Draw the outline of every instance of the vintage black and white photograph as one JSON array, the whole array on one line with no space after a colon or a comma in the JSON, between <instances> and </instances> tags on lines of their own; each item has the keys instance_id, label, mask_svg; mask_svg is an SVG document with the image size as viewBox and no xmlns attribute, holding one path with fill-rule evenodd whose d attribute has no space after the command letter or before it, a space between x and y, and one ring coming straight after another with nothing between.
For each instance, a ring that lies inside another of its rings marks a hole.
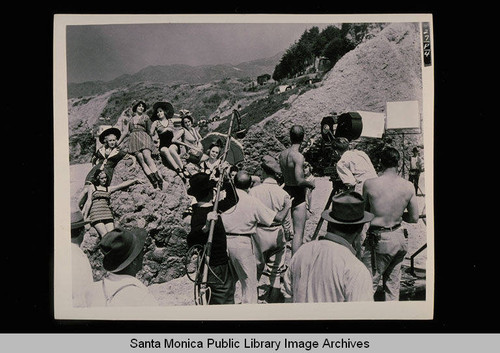
<instances>
[{"instance_id":1,"label":"vintage black and white photograph","mask_svg":"<svg viewBox=\"0 0 500 353\"><path fill-rule=\"evenodd\" d=\"M432 319L434 300L433 191L433 86L432 15L421 14L362 15L56 15L54 21L54 209L55 213L54 304L55 319L236 320Z\"/></svg>"}]
</instances>

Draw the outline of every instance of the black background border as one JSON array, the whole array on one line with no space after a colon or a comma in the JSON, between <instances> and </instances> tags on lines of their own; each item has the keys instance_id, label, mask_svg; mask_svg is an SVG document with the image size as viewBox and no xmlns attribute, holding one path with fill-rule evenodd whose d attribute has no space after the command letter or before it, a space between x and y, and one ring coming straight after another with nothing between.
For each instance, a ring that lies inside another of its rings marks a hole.
<instances>
[{"instance_id":1,"label":"black background border","mask_svg":"<svg viewBox=\"0 0 500 353\"><path fill-rule=\"evenodd\" d=\"M18 70L6 72L7 81L19 100L8 98L6 117L12 117L13 126L22 127L21 133L9 135L7 153L17 147L4 173L14 179L6 189L15 192L15 197L5 195L6 200L12 200L5 222L15 226L3 232L4 248L1 255L5 285L2 291L2 302L7 310L2 331L8 333L294 333L497 333L499 320L486 320L497 305L491 261L493 228L488 227L488 216L475 206L484 205L483 196L474 183L484 181L484 170L479 178L469 172L467 166L481 164L481 153L477 153L477 140L468 128L473 120L487 117L486 109L479 104L467 107L456 89L465 89L468 101L485 100L479 90L483 85L482 67L473 66L477 51L466 53L463 49L473 42L475 47L488 40L469 31L461 32L463 22L444 8L387 6L347 8L338 6L330 9L318 5L305 8L286 6L287 13L307 14L384 13L432 13L434 32L435 104L434 150L435 285L434 320L422 320L238 321L89 321L55 320L53 316L53 182L53 56L53 14L130 13L217 13L234 14L285 13L282 9L244 6L219 8L213 3L194 9L187 4L162 9L144 8L140 10L121 3L115 8L109 3L91 8L88 3L80 8L57 7L40 11L22 9L13 26L15 35L9 35L7 43ZM484 23L484 14L468 8L469 23ZM16 31L20 27L29 29L30 36Z\"/></svg>"}]
</instances>

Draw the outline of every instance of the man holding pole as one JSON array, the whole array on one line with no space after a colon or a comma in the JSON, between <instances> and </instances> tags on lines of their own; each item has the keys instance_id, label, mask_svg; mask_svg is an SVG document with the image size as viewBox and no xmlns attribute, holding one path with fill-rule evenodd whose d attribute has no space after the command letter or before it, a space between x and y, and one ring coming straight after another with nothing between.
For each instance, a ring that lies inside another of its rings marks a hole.
<instances>
[{"instance_id":1,"label":"man holding pole","mask_svg":"<svg viewBox=\"0 0 500 353\"><path fill-rule=\"evenodd\" d=\"M207 283L208 288L210 288L208 305L222 304L234 304L234 284L229 266L227 251L226 233L221 219L217 212L222 212L235 205L238 199L231 178L227 178L224 182L223 188L225 192L226 197L218 202L217 208L214 212L214 190L216 183L207 173L197 173L191 177L188 194L196 198L196 203L192 205L191 226L191 230L187 237L187 243L189 248L197 244L205 245L209 237L210 225L210 221L215 221L212 237L210 259Z\"/></svg>"}]
</instances>

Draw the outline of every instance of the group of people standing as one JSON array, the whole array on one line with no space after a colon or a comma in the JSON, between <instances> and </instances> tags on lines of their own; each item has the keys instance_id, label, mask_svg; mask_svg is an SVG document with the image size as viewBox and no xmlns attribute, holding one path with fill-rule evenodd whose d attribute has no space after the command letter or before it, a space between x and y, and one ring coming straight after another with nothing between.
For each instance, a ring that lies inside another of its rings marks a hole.
<instances>
[{"instance_id":1,"label":"group of people standing","mask_svg":"<svg viewBox=\"0 0 500 353\"><path fill-rule=\"evenodd\" d=\"M348 150L348 141L340 141L344 146L343 157L336 166L347 190L333 196L330 209L325 210L321 216L328 224L326 234L316 239L305 233L305 224L310 215L311 191L316 187L309 166L300 150L304 137L304 127L295 124L290 130L291 145L276 157L264 155L261 162L261 180L258 184L248 172L226 164L220 157L223 146L214 143L204 155L199 132L192 128L193 120L189 114L182 118L183 129L179 132L172 127L173 106L165 101L154 104L151 120L145 113L147 105L139 101L131 110L136 114L127 122L124 132L114 128L104 131L100 137L104 145L95 153L95 163L91 173L95 180L87 185L80 224L91 222L102 238L99 245L104 255L103 266L109 273L98 286L93 282L89 301L97 305L111 305L115 297L117 305L156 305L135 277L142 264L144 232L136 229L128 230L115 226L103 204L109 204L109 193L143 181L137 179L109 187L113 170L118 161L132 154L139 163L152 185L161 188L160 175L151 154L154 147L152 135L159 136L159 152L169 166L184 180L190 178L187 192L193 199L190 228L187 238L188 247L205 244L212 233L211 254L207 282L210 304L235 304L236 282L241 284L241 303L256 304L261 300L267 303L305 302L372 301L382 278L386 300L398 300L401 265L407 248L407 234L401 222L416 223L419 218L414 186L398 175L399 151L389 147L381 153L382 172L378 176L366 154ZM198 172L192 174L187 171L180 155L182 145L199 164ZM269 287L261 294L258 285L263 275L268 277ZM129 140L128 154L117 148L128 134ZM216 193L216 186L220 179L223 192ZM290 252L287 257L287 245L291 243Z\"/></svg>"},{"instance_id":2,"label":"group of people standing","mask_svg":"<svg viewBox=\"0 0 500 353\"><path fill-rule=\"evenodd\" d=\"M267 303L308 302L373 301L381 280L386 300L399 300L402 263L407 250L407 234L402 222L416 223L419 217L417 200L412 183L398 176L400 153L393 147L386 148L381 155L382 172L377 174L368 156L364 152L349 148L349 141L340 138L339 145L343 145L342 156L337 166L337 172L346 188L332 197L331 208L324 211L321 216L328 223L326 234L315 241L305 230L310 192L315 186L314 181L306 177L308 165L300 151L304 136L303 126L295 125L290 130L291 146L282 152L277 159L267 155L262 158L262 183L252 186L251 177L244 169L225 181L223 190L226 198L219 201L218 213L213 210L215 180L204 174L195 175L197 181L187 192L196 198L188 241L189 246L206 243L210 228L210 222L215 222L209 275L207 284L210 289L209 304L234 304L235 283L241 282L241 303L258 303L260 299ZM260 295L258 284L263 274L268 276L269 287ZM291 240L290 258L286 256L287 243ZM285 182L282 186L277 182L278 176Z\"/></svg>"}]
</instances>

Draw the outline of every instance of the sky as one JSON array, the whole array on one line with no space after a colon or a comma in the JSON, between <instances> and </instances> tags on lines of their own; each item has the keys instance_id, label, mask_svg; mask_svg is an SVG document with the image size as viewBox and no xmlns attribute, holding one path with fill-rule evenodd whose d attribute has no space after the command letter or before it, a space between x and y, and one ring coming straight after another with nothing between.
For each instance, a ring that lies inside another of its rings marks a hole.
<instances>
[{"instance_id":1,"label":"sky","mask_svg":"<svg viewBox=\"0 0 500 353\"><path fill-rule=\"evenodd\" d=\"M75 25L71 24L66 27L66 47L67 79L70 84L96 80L109 81L123 74L133 74L148 66L159 65L186 64L191 66L221 64L237 64L258 59L271 57L287 49L295 42L299 40L304 31L316 26L321 30L333 23L185 23L143 23Z\"/></svg>"}]
</instances>

